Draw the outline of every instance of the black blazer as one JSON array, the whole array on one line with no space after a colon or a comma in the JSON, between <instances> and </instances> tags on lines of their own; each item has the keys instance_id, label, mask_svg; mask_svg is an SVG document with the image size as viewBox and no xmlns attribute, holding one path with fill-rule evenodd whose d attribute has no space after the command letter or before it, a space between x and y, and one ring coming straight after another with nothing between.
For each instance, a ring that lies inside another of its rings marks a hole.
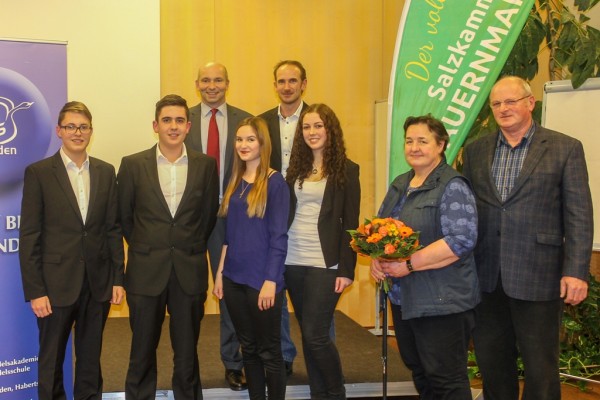
<instances>
[{"instance_id":1,"label":"black blazer","mask_svg":"<svg viewBox=\"0 0 600 400\"><path fill-rule=\"evenodd\" d=\"M123 286L123 242L118 217L117 189L114 166L89 156L90 190L88 212L84 223L65 167L59 152L52 156L28 166L25 171L21 215L19 255L24 292L27 301L48 295L51 306L71 306L78 298L86 275L92 296L97 301L109 301L112 296L112 286Z\"/></svg>"},{"instance_id":2,"label":"black blazer","mask_svg":"<svg viewBox=\"0 0 600 400\"><path fill-rule=\"evenodd\" d=\"M357 229L359 219L361 191L359 177L359 166L351 160L347 160L345 169L346 181L343 188L336 187L332 181L328 180L326 184L318 220L319 238L327 269L338 264L338 276L354 280L354 273L357 255L349 246L351 238L347 230ZM288 222L289 227L292 223L296 213L297 199L293 184L287 183L290 187L290 212Z\"/></svg>"},{"instance_id":3,"label":"black blazer","mask_svg":"<svg viewBox=\"0 0 600 400\"><path fill-rule=\"evenodd\" d=\"M162 293L168 282L173 267L183 290L189 295L200 294L208 289L208 274L206 254L206 245L208 237L214 225L218 208L219 184L216 168L216 161L212 158L188 148L188 172L186 186L176 214L172 217L160 186L158 175L155 145L150 149L123 158L118 174L119 203L124 236L128 243L128 260L125 278L125 287L128 292L148 296L156 296Z\"/></svg>"},{"instance_id":4,"label":"black blazer","mask_svg":"<svg viewBox=\"0 0 600 400\"><path fill-rule=\"evenodd\" d=\"M263 118L267 123L271 140L272 149L270 161L270 167L280 172L282 167L281 152L281 139L279 119L278 111L280 107L276 107L259 115L259 117ZM304 102L301 110L301 114L310 106Z\"/></svg>"}]
</instances>

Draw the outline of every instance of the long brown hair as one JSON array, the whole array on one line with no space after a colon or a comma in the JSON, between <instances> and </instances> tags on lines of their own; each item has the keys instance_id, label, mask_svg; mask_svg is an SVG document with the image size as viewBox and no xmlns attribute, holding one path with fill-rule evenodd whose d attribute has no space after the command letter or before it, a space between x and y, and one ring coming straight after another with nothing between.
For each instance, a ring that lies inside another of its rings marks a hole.
<instances>
[{"instance_id":1,"label":"long brown hair","mask_svg":"<svg viewBox=\"0 0 600 400\"><path fill-rule=\"evenodd\" d=\"M303 135L303 130L302 126L305 115L309 113L317 113L323 122L327 134L327 138L323 152L322 175L330 180L332 180L337 187L343 187L345 180L345 164L347 160L342 128L337 117L331 108L324 104L312 104L302 114L299 120L296 130L289 165L286 176L286 181L292 185L297 179L301 188L305 178L312 174L314 158L312 151L305 141Z\"/></svg>"},{"instance_id":2,"label":"long brown hair","mask_svg":"<svg viewBox=\"0 0 600 400\"><path fill-rule=\"evenodd\" d=\"M259 149L260 161L256 171L255 179L252 188L248 191L247 202L248 206L247 211L247 216L262 218L264 217L267 200L267 195L269 172L269 165L271 153L271 143L268 128L266 123L261 117L247 117L239 123L237 130L244 126L250 126L256 134L260 146ZM230 200L232 195L240 184L246 168L246 163L241 160L237 151L234 151L234 157L232 171L232 175L227 187L218 215L222 217L227 215Z\"/></svg>"}]
</instances>

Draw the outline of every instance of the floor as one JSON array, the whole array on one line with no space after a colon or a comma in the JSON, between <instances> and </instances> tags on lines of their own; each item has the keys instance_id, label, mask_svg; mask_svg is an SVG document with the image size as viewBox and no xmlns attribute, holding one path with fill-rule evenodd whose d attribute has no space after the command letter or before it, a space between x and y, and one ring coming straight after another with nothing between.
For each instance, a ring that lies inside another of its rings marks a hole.
<instances>
[{"instance_id":1,"label":"floor","mask_svg":"<svg viewBox=\"0 0 600 400\"><path fill-rule=\"evenodd\" d=\"M600 383L588 383L585 392L580 390L577 386L577 382L573 381L561 384L561 392L562 400L600 400ZM388 338L388 345L391 351L399 351L395 339L396 338ZM471 384L472 389L482 389L482 381L476 377ZM393 397L389 400L403 399L401 400L418 399L418 397ZM595 378L600 381L600 376ZM481 399L484 400L482 395ZM521 386L522 388L522 381Z\"/></svg>"}]
</instances>

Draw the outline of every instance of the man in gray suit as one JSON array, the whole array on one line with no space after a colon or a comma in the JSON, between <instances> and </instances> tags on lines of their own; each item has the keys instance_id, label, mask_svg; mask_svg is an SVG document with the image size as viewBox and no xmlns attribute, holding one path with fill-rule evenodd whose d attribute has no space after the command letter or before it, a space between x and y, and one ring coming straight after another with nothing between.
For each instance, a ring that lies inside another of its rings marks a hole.
<instances>
[{"instance_id":1,"label":"man in gray suit","mask_svg":"<svg viewBox=\"0 0 600 400\"><path fill-rule=\"evenodd\" d=\"M147 150L123 158L118 173L119 204L123 233L129 246L125 281L132 333L130 361L125 384L126 400L150 400L156 397L157 372L156 353L166 309L170 315L170 334L174 357L172 386L175 400L197 400L203 398L199 370L197 346L208 286L208 268L206 254L208 237L214 226L218 207L218 178L215 160L184 145L184 140L190 129L189 112L185 99L175 95L167 95L157 102L153 127L158 136L158 144Z\"/></svg>"},{"instance_id":2,"label":"man in gray suit","mask_svg":"<svg viewBox=\"0 0 600 400\"><path fill-rule=\"evenodd\" d=\"M558 366L559 330L563 303L575 305L586 299L593 238L593 213L586 165L582 144L577 140L563 134L543 128L531 119L535 101L528 84L519 77L504 77L495 84L490 95L490 105L499 129L498 133L485 136L465 148L463 173L471 181L477 200L479 220L479 238L475 253L477 268L483 294L482 301L476 309L476 326L474 332L474 342L478 365L482 374L485 400L518 399L519 393L516 359L520 351L526 372L523 398L560 399L560 387Z\"/></svg>"},{"instance_id":3,"label":"man in gray suit","mask_svg":"<svg viewBox=\"0 0 600 400\"><path fill-rule=\"evenodd\" d=\"M226 95L229 85L228 73L226 67L222 64L211 62L200 68L196 82L196 87L203 101L190 109L191 129L185 141L187 147L207 154L209 129L214 108L216 124L218 131L219 164L220 200L230 179L235 145L235 136L238 124L245 118L250 117L250 113L226 103ZM221 359L225 367L225 377L231 389L237 391L246 389L247 385L242 371L243 365L239 343L224 300L220 300L220 349ZM208 250L212 274L214 279L218 267L225 235L225 227L224 220L219 218L208 240Z\"/></svg>"}]
</instances>

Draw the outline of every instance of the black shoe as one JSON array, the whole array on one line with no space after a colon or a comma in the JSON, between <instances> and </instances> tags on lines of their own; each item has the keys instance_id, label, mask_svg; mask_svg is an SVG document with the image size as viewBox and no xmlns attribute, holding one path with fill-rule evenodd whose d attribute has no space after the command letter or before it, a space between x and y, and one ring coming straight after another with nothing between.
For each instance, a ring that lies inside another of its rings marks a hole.
<instances>
[{"instance_id":1,"label":"black shoe","mask_svg":"<svg viewBox=\"0 0 600 400\"><path fill-rule=\"evenodd\" d=\"M246 380L241 370L226 369L225 374L225 379L229 385L230 389L234 391L241 391L247 389L247 385Z\"/></svg>"},{"instance_id":2,"label":"black shoe","mask_svg":"<svg viewBox=\"0 0 600 400\"><path fill-rule=\"evenodd\" d=\"M292 375L293 373L293 362L284 361L285 364L286 374L288 377Z\"/></svg>"}]
</instances>

